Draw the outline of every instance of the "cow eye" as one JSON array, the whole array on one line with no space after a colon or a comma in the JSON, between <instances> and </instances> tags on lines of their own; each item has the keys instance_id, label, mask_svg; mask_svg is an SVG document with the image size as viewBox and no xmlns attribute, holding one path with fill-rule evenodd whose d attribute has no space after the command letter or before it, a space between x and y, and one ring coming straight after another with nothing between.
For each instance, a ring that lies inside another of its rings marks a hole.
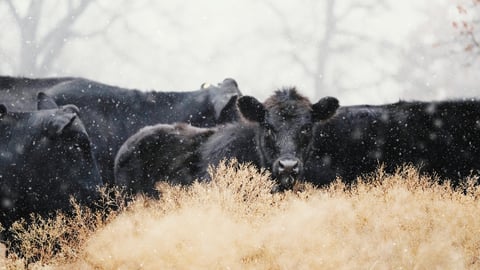
<instances>
[{"instance_id":1,"label":"cow eye","mask_svg":"<svg viewBox=\"0 0 480 270\"><path fill-rule=\"evenodd\" d=\"M275 141L276 139L276 132L272 125L269 124L265 124L264 127L264 135L265 139L271 141Z\"/></svg>"},{"instance_id":2,"label":"cow eye","mask_svg":"<svg viewBox=\"0 0 480 270\"><path fill-rule=\"evenodd\" d=\"M301 127L299 135L299 140L300 144L304 145L308 143L311 137L312 130L312 126L309 124L307 124Z\"/></svg>"},{"instance_id":3,"label":"cow eye","mask_svg":"<svg viewBox=\"0 0 480 270\"><path fill-rule=\"evenodd\" d=\"M276 134L273 129L269 128L266 131L266 137L270 139L275 140L276 138Z\"/></svg>"},{"instance_id":4,"label":"cow eye","mask_svg":"<svg viewBox=\"0 0 480 270\"><path fill-rule=\"evenodd\" d=\"M306 136L310 135L310 134L312 130L312 126L311 124L307 124L305 125L301 128L300 133L301 135Z\"/></svg>"}]
</instances>

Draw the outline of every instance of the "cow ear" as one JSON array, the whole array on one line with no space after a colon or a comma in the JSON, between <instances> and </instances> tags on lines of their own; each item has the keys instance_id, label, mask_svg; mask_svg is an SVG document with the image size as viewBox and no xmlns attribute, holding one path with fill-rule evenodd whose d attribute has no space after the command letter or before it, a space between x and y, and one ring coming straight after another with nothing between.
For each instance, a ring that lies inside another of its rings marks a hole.
<instances>
[{"instance_id":1,"label":"cow ear","mask_svg":"<svg viewBox=\"0 0 480 270\"><path fill-rule=\"evenodd\" d=\"M221 86L224 87L234 88L238 90L238 83L232 78L226 78L222 81Z\"/></svg>"},{"instance_id":2,"label":"cow ear","mask_svg":"<svg viewBox=\"0 0 480 270\"><path fill-rule=\"evenodd\" d=\"M66 112L73 113L79 115L80 115L80 109L75 105L71 104L67 104L67 105L62 106L62 110Z\"/></svg>"},{"instance_id":3,"label":"cow ear","mask_svg":"<svg viewBox=\"0 0 480 270\"><path fill-rule=\"evenodd\" d=\"M220 124L233 122L238 120L239 116L239 114L237 106L237 102L238 96L236 96L238 95L232 96L223 109L221 110L220 114L217 119L217 124Z\"/></svg>"},{"instance_id":4,"label":"cow ear","mask_svg":"<svg viewBox=\"0 0 480 270\"><path fill-rule=\"evenodd\" d=\"M63 131L72 125L77 116L75 113L60 113L53 115L51 121L49 121L48 129L48 133L49 137L54 137L59 135L63 133Z\"/></svg>"},{"instance_id":5,"label":"cow ear","mask_svg":"<svg viewBox=\"0 0 480 270\"><path fill-rule=\"evenodd\" d=\"M57 109L58 107L58 106L54 100L49 96L46 94L42 92L39 92L37 95L37 109L40 110Z\"/></svg>"},{"instance_id":6,"label":"cow ear","mask_svg":"<svg viewBox=\"0 0 480 270\"><path fill-rule=\"evenodd\" d=\"M316 103L312 105L312 116L314 120L315 121L324 120L329 118L334 115L336 111L339 107L339 102L336 98L332 97L325 97L321 99Z\"/></svg>"},{"instance_id":7,"label":"cow ear","mask_svg":"<svg viewBox=\"0 0 480 270\"><path fill-rule=\"evenodd\" d=\"M246 119L254 122L258 122L260 123L264 122L267 112L263 104L253 97L249 96L243 96L238 99L237 105L240 112Z\"/></svg>"}]
</instances>

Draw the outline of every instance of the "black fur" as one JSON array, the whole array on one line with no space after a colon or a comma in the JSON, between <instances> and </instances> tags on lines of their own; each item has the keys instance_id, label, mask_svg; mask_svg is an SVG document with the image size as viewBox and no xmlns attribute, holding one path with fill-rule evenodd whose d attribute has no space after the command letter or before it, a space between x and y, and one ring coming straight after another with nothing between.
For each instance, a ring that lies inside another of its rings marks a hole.
<instances>
[{"instance_id":1,"label":"black fur","mask_svg":"<svg viewBox=\"0 0 480 270\"><path fill-rule=\"evenodd\" d=\"M365 173L373 172L380 164L384 164L387 171L392 173L399 165L408 164L417 166L421 172L439 176L441 180L451 179L455 186L458 181L466 177L480 172L480 101L474 100L459 100L455 101L429 102L401 102L385 105L373 106L363 105L338 108L336 115L327 121L316 126L314 134L314 145L311 157L306 167L306 178L317 184L325 184L331 182L337 175L349 183Z\"/></svg>"},{"instance_id":2,"label":"black fur","mask_svg":"<svg viewBox=\"0 0 480 270\"><path fill-rule=\"evenodd\" d=\"M39 94L38 106L40 110L29 112L13 112L3 111L0 117L0 173L0 186L1 210L0 221L7 229L14 220L28 217L29 213L34 212L44 215L57 210L70 208L69 197L73 196L81 203L91 203L97 196L97 188L103 184L91 150L91 142L83 124L76 113L77 108L73 106L56 107L54 101L43 94Z\"/></svg>"},{"instance_id":3,"label":"black fur","mask_svg":"<svg viewBox=\"0 0 480 270\"><path fill-rule=\"evenodd\" d=\"M75 104L81 111L83 120L94 145L94 153L98 162L103 180L108 183L113 182L113 175L114 157L123 142L142 127L159 123L185 122L200 127L209 127L227 121L234 121L237 117L236 111L231 109L237 96L241 94L234 79L225 79L223 83L200 90L187 92L145 92L112 86L80 78L37 79L6 77L0 77L0 102L4 103L9 110L35 110L35 100L37 91L43 91L52 96L58 105Z\"/></svg>"},{"instance_id":4,"label":"black fur","mask_svg":"<svg viewBox=\"0 0 480 270\"><path fill-rule=\"evenodd\" d=\"M263 104L252 97L246 96L239 98L237 105L244 120L222 126L216 129L202 128L180 125L158 125L141 131L130 138L122 147L117 156L115 168L118 183L127 187L134 184L125 182L130 178L136 183L146 182L147 187L135 187L136 191L141 190L151 190L153 181L166 180L176 183L189 184L196 178L203 180L208 179L207 170L210 165L217 165L221 160L234 158L243 163L247 162L255 165L259 168L271 170L278 183L277 190L290 189L295 179L302 178L303 159L309 151L311 135L311 127L317 120L311 117L316 112L320 119L325 119L331 116L334 112L331 108L338 107L338 101L333 98L326 98L321 100L313 106L306 98L298 94L295 89L285 89L277 92ZM298 163L292 165L292 160Z\"/></svg>"},{"instance_id":5,"label":"black fur","mask_svg":"<svg viewBox=\"0 0 480 270\"><path fill-rule=\"evenodd\" d=\"M197 150L200 144L207 140L209 136L215 132L215 128L199 128L184 124L157 124L159 125L145 127L128 139L120 148L115 159L115 184L126 189L126 191L133 194L138 193L144 193L151 196L156 196L155 183L160 180L169 182L173 184L189 184L194 181L194 177L198 175L199 156Z\"/></svg>"},{"instance_id":6,"label":"black fur","mask_svg":"<svg viewBox=\"0 0 480 270\"><path fill-rule=\"evenodd\" d=\"M221 160L235 158L240 162L249 162L257 166L271 171L273 176L278 182L278 190L288 189L292 187L296 179L303 178L303 164L309 152L313 124L322 119L326 119L333 114L338 106L338 99L326 97L313 105L304 97L299 94L295 88L287 88L276 92L262 104L252 97L241 97L238 102L238 108L240 112L247 120L229 125L215 133L201 146L202 162L201 168L205 170L209 164L217 165Z\"/></svg>"}]
</instances>

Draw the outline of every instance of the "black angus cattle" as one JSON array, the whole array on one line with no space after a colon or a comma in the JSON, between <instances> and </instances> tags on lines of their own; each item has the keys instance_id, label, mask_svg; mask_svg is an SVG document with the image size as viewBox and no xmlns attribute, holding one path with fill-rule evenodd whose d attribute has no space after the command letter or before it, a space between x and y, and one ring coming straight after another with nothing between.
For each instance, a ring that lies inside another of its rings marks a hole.
<instances>
[{"instance_id":1,"label":"black angus cattle","mask_svg":"<svg viewBox=\"0 0 480 270\"><path fill-rule=\"evenodd\" d=\"M336 115L324 123L320 123L315 127L313 149L311 157L306 165L306 179L320 185L329 183L338 176L347 182L353 182L358 176L375 171L380 164L384 165L387 172L392 172L401 165L408 164L418 167L421 173L434 174L440 177L442 181L447 179L451 180L453 185L457 185L458 181L473 174L480 174L480 101L474 100L459 100L457 101L425 102L400 102L392 104L375 106L363 105L342 107L338 109Z\"/></svg>"},{"instance_id":2,"label":"black angus cattle","mask_svg":"<svg viewBox=\"0 0 480 270\"><path fill-rule=\"evenodd\" d=\"M78 116L78 108L72 104L58 108L54 101L43 93L38 93L38 111L26 112L9 112L4 104L0 104L0 188L1 208L0 222L7 228L12 222L33 212L43 215L56 210L67 210L70 206L69 197L73 196L81 203L90 203L98 197L97 188L103 184L91 150L91 142L83 124Z\"/></svg>"},{"instance_id":3,"label":"black angus cattle","mask_svg":"<svg viewBox=\"0 0 480 270\"><path fill-rule=\"evenodd\" d=\"M103 180L107 183L113 182L113 172L114 158L119 148L125 140L144 126L162 123L184 122L201 127L209 127L221 123L233 121L238 117L234 108L236 96L242 95L235 80L227 78L217 86L211 85L195 91L185 92L159 92L155 91L145 92L112 86L80 78L69 78L57 79L58 83L53 83L54 79L35 79L4 77L0 77L0 100L28 100L26 92L34 96L40 85L59 105L74 104L80 108L83 121L94 145L94 152ZM4 104L11 109L15 109L23 105L23 109L34 109L34 103L28 108L24 102L18 104L13 102ZM50 88L44 89L47 84Z\"/></svg>"},{"instance_id":4,"label":"black angus cattle","mask_svg":"<svg viewBox=\"0 0 480 270\"><path fill-rule=\"evenodd\" d=\"M200 156L198 149L202 143L206 141L218 128L200 128L181 123L182 124L159 124L152 126L147 126L129 138L120 148L115 159L114 173L115 175L115 184L126 189L130 193L143 193L152 196L156 196L155 183L160 180L167 181L173 184L189 184L193 182L198 175L200 170L199 165Z\"/></svg>"},{"instance_id":5,"label":"black angus cattle","mask_svg":"<svg viewBox=\"0 0 480 270\"><path fill-rule=\"evenodd\" d=\"M279 191L291 188L297 178L302 178L304 160L308 155L312 134L312 127L316 122L326 119L335 113L338 106L338 99L327 97L312 105L308 99L298 94L294 87L278 91L263 103L250 96L244 96L238 99L237 106L243 120L216 129L197 128L183 125L167 125L152 127L138 133L126 143L118 153L116 159L116 182L135 192L147 190L152 191L154 182L160 180L166 180L176 183L187 183L197 178L202 179L207 179L207 169L210 164L217 165L221 160L234 158L241 162L248 162L271 171L278 184L273 191ZM161 157L167 152L170 158ZM152 171L159 172L158 174L148 175Z\"/></svg>"}]
</instances>

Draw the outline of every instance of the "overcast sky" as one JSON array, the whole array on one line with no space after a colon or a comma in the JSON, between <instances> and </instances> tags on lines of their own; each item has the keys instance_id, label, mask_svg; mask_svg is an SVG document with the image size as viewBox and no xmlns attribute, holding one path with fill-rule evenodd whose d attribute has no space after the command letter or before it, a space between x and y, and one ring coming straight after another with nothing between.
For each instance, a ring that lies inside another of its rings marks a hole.
<instances>
[{"instance_id":1,"label":"overcast sky","mask_svg":"<svg viewBox=\"0 0 480 270\"><path fill-rule=\"evenodd\" d=\"M450 55L450 42L456 34L451 22L457 18L456 2L451 0L422 0L386 1L364 0L343 1L287 0L278 1L230 0L195 1L191 0L163 1L128 1L115 5L110 1L102 0L88 5L84 12L74 19L72 30L83 35L79 38L57 36L64 42L62 49L53 49L38 58L53 57L53 63L40 73L21 70L18 63L21 46L21 40L17 22L5 3L0 3L1 26L0 72L4 74L32 76L80 76L115 85L146 90L153 89L166 91L195 90L204 82L216 83L229 76L236 79L244 93L263 99L281 86L297 86L301 92L313 99L326 95L337 96L343 104L376 103L392 102L401 99L439 99L476 94L470 85L477 85L478 75L470 69L463 69L463 63ZM37 19L38 28L35 43L48 34L65 15L68 1L46 0ZM19 16L25 16L30 1L12 1ZM328 20L328 5L331 1L333 23ZM72 1L74 7L82 1Z\"/></svg>"}]
</instances>

